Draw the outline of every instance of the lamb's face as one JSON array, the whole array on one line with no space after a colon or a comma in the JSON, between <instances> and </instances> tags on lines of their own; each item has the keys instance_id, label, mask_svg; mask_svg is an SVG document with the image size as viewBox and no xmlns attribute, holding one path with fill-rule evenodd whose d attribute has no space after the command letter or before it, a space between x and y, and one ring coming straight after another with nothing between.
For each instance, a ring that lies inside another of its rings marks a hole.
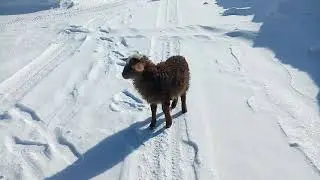
<instances>
[{"instance_id":1,"label":"lamb's face","mask_svg":"<svg viewBox=\"0 0 320 180\"><path fill-rule=\"evenodd\" d=\"M140 75L143 72L145 63L144 60L145 56L139 55L136 55L126 58L127 63L126 64L123 70L122 75L124 79L134 79Z\"/></svg>"}]
</instances>

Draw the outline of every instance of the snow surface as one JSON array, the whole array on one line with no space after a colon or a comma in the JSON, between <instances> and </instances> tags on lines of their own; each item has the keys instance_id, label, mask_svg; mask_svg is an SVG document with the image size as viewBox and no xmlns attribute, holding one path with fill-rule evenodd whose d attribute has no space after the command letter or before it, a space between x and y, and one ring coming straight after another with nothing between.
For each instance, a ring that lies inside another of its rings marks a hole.
<instances>
[{"instance_id":1,"label":"snow surface","mask_svg":"<svg viewBox=\"0 0 320 180\"><path fill-rule=\"evenodd\" d=\"M319 112L320 60L320 14L318 1L292 0L206 0L67 0L61 1L41 0L0 0L0 140L0 179L148 179L247 180L268 179L313 180L320 179L320 117ZM160 62L173 55L180 54L187 58L191 72L191 85L187 97L188 114L181 114L180 102L173 112L174 120L171 129L164 129L164 116L159 106L157 128L153 131L148 129L151 113L149 106L133 87L131 80L124 80L121 75L125 62L120 59L131 55L137 51L146 54L155 62Z\"/></svg>"}]
</instances>

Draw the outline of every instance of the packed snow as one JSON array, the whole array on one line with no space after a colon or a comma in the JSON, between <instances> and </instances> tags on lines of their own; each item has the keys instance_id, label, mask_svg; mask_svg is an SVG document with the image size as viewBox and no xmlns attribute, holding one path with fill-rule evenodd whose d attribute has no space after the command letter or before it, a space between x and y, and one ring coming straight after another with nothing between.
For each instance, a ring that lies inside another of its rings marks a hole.
<instances>
[{"instance_id":1,"label":"packed snow","mask_svg":"<svg viewBox=\"0 0 320 180\"><path fill-rule=\"evenodd\" d=\"M318 1L294 0L148 0L0 0L0 140L0 179L117 179L130 180L143 179L250 180L265 179L320 180L320 97L319 93L320 79L320 14ZM146 55L157 64L173 55L184 55L188 61L191 73L191 82L187 97L188 113L182 114L180 104L171 112L174 118L171 128L165 128L164 114L158 105L157 128L150 131L151 112L150 107L133 86L132 81L123 79L121 73L126 63L122 59L138 52Z\"/></svg>"}]
</instances>

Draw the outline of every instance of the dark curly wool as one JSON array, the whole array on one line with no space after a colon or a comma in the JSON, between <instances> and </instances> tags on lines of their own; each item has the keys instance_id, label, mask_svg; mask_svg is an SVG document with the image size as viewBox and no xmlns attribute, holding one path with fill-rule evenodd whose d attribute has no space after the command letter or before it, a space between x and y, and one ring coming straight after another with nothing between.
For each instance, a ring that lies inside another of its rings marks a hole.
<instances>
[{"instance_id":1,"label":"dark curly wool","mask_svg":"<svg viewBox=\"0 0 320 180\"><path fill-rule=\"evenodd\" d=\"M170 109L175 108L179 97L181 98L182 110L183 114L187 112L186 101L186 93L189 88L190 74L188 64L185 57L179 55L170 57L166 61L155 64L151 61L144 55L135 55L127 58L127 63L123 71L122 76L126 79L133 79L133 83L135 87L138 91L148 103L150 103L152 114L152 121L150 125L151 128L155 127L156 121L156 114L157 104L162 104L162 108L166 118L166 127L169 128L172 123L172 118L170 114ZM170 102L172 99L171 108L170 107Z\"/></svg>"},{"instance_id":2,"label":"dark curly wool","mask_svg":"<svg viewBox=\"0 0 320 180\"><path fill-rule=\"evenodd\" d=\"M146 100L147 102L152 103L160 103L166 100L172 100L173 98L177 98L187 91L189 87L189 72L188 65L186 61L183 57L179 56L172 56L166 61L160 63L156 65L149 61L146 64L145 68L141 75L137 78L133 80L134 84L136 88Z\"/></svg>"}]
</instances>

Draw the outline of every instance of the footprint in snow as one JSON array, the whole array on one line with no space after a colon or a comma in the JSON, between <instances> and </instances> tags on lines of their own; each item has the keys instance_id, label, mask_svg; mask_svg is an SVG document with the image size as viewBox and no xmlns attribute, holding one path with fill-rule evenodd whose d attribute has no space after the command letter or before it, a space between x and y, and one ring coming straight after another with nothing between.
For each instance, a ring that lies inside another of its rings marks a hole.
<instances>
[{"instance_id":1,"label":"footprint in snow","mask_svg":"<svg viewBox=\"0 0 320 180\"><path fill-rule=\"evenodd\" d=\"M0 113L0 120L6 120L11 119L11 115L6 111L2 113Z\"/></svg>"},{"instance_id":2,"label":"footprint in snow","mask_svg":"<svg viewBox=\"0 0 320 180\"><path fill-rule=\"evenodd\" d=\"M65 29L65 32L69 34L72 33L88 33L90 32L89 29L86 28L82 26L75 25L71 25Z\"/></svg>"},{"instance_id":3,"label":"footprint in snow","mask_svg":"<svg viewBox=\"0 0 320 180\"><path fill-rule=\"evenodd\" d=\"M112 101L112 102L110 105L110 109L113 111L117 112L130 110L137 111L141 111L146 107L142 100L138 97L129 91L127 90L125 90L121 92L114 95Z\"/></svg>"}]
</instances>

